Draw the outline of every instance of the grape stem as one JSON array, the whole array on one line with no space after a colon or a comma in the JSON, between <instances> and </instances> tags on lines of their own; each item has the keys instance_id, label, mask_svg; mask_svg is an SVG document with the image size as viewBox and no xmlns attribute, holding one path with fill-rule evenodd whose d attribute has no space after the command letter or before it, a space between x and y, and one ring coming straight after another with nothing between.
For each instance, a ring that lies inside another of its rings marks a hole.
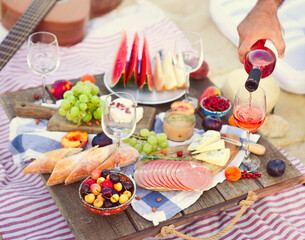
<instances>
[{"instance_id":1,"label":"grape stem","mask_svg":"<svg viewBox=\"0 0 305 240\"><path fill-rule=\"evenodd\" d=\"M146 140L149 138L147 137L143 137L138 134L135 135L136 134L134 134L130 136L140 140Z\"/></svg>"}]
</instances>

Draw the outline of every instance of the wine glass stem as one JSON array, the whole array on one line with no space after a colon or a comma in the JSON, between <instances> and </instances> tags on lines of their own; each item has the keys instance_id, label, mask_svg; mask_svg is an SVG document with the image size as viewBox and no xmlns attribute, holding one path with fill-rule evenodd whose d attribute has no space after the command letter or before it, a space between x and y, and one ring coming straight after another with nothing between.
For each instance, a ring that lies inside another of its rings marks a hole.
<instances>
[{"instance_id":1,"label":"wine glass stem","mask_svg":"<svg viewBox=\"0 0 305 240\"><path fill-rule=\"evenodd\" d=\"M190 83L189 74L190 73L186 72L185 73L186 83L185 81L186 85L185 94L185 99L188 99L189 97L189 89Z\"/></svg>"},{"instance_id":2,"label":"wine glass stem","mask_svg":"<svg viewBox=\"0 0 305 240\"><path fill-rule=\"evenodd\" d=\"M120 151L121 141L119 140L117 140L116 143L115 159L115 165L114 170L115 170L119 171L120 169Z\"/></svg>"},{"instance_id":3,"label":"wine glass stem","mask_svg":"<svg viewBox=\"0 0 305 240\"><path fill-rule=\"evenodd\" d=\"M250 155L249 149L250 135L250 131L249 130L245 131L247 132L246 147L245 159L247 159L248 161L249 157L249 153Z\"/></svg>"},{"instance_id":4,"label":"wine glass stem","mask_svg":"<svg viewBox=\"0 0 305 240\"><path fill-rule=\"evenodd\" d=\"M44 74L41 75L42 79L42 103L47 103L46 94L46 75Z\"/></svg>"}]
</instances>

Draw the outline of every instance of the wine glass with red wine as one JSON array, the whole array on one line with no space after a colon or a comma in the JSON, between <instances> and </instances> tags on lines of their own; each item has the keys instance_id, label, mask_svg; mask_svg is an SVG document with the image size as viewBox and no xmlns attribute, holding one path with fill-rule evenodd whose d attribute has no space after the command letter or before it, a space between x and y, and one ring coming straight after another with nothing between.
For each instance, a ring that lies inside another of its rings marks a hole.
<instances>
[{"instance_id":1,"label":"wine glass with red wine","mask_svg":"<svg viewBox=\"0 0 305 240\"><path fill-rule=\"evenodd\" d=\"M262 125L265 120L266 114L266 98L265 91L259 86L256 91L250 92L243 86L238 89L234 101L233 114L236 124L247 132L246 149L246 153L242 163L243 163L242 168L250 172L255 171L260 165L260 160L257 158L250 158L250 153L248 148L250 139L250 131L254 132Z\"/></svg>"},{"instance_id":2,"label":"wine glass with red wine","mask_svg":"<svg viewBox=\"0 0 305 240\"><path fill-rule=\"evenodd\" d=\"M266 39L261 39L254 44L246 56L244 64L244 67L249 76L245 84L246 89L251 92L255 91L258 87L260 79L269 76L273 71L275 67L276 61L276 57L273 51L266 47L265 46Z\"/></svg>"}]
</instances>

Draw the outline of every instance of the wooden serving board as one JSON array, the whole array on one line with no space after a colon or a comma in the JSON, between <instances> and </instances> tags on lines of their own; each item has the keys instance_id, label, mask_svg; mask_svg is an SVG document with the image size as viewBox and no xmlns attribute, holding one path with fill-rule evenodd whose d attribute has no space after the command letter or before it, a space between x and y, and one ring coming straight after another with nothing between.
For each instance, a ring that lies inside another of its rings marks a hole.
<instances>
[{"instance_id":1,"label":"wooden serving board","mask_svg":"<svg viewBox=\"0 0 305 240\"><path fill-rule=\"evenodd\" d=\"M72 131L76 130L85 131L90 134L96 134L102 132L102 128L100 122L95 120L92 120L89 126L87 123L83 123L79 126L69 121L64 117L59 115L57 111L50 119L47 126L47 130L52 131ZM152 107L144 106L142 106L144 110L143 113L143 117L136 125L135 134L139 133L141 129L146 128L150 130L152 129L154 123L156 112L156 108Z\"/></svg>"},{"instance_id":2,"label":"wooden serving board","mask_svg":"<svg viewBox=\"0 0 305 240\"><path fill-rule=\"evenodd\" d=\"M45 119L49 119L47 129L50 131L65 131L79 130L84 131L95 134L102 131L101 125L97 125L96 120L92 120L90 125L83 123L82 125L78 126L71 122L70 122L63 117L58 114L57 110L41 106L34 103L33 95L36 94L42 95L42 88L40 87L7 93L0 95L0 102L7 115L10 121L11 119L17 116L32 118ZM135 130L135 134L139 133L140 129L145 128L151 130L154 122L156 113L157 112L156 107L142 106L144 109L143 118L138 122ZM103 83L103 74L101 75L95 75L96 84L100 89L100 94L102 95L109 94L109 91L105 87ZM50 93L51 85L47 85L47 98L52 100L52 96ZM80 80L76 79L71 81L73 84Z\"/></svg>"},{"instance_id":3,"label":"wooden serving board","mask_svg":"<svg viewBox=\"0 0 305 240\"><path fill-rule=\"evenodd\" d=\"M188 160L189 161L193 161L197 163L199 163L209 168L212 172L213 176L214 176L227 167L229 164L234 158L238 152L239 151L239 147L235 145L225 142L225 147L230 149L230 157L226 165L222 167L223 166L220 166L203 161L199 160L193 158L193 156L190 151L187 150L188 145L177 146L171 147L166 148L166 155L163 154L161 149L155 152L151 153L153 154L162 157L177 157L177 152L182 150L183 154L182 159ZM239 140L240 140L238 136L233 134L221 134L224 136L232 139ZM140 160L136 167L137 168L146 163L150 161L155 161L153 160Z\"/></svg>"}]
</instances>

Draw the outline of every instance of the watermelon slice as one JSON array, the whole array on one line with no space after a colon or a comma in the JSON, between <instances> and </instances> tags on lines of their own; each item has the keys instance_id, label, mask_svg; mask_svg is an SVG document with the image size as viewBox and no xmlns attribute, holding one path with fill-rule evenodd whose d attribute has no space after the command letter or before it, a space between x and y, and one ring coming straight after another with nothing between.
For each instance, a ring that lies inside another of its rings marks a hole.
<instances>
[{"instance_id":1,"label":"watermelon slice","mask_svg":"<svg viewBox=\"0 0 305 240\"><path fill-rule=\"evenodd\" d=\"M123 83L124 85L124 77L126 68L127 60L127 36L126 31L123 31L121 39L114 63L112 71L111 84L111 89L119 83Z\"/></svg>"},{"instance_id":2,"label":"watermelon slice","mask_svg":"<svg viewBox=\"0 0 305 240\"><path fill-rule=\"evenodd\" d=\"M142 55L141 64L140 76L138 84L139 88L142 89L145 84L147 84L150 91L153 91L153 80L152 71L149 53L148 46L145 34L144 36L144 40L143 49Z\"/></svg>"},{"instance_id":3,"label":"watermelon slice","mask_svg":"<svg viewBox=\"0 0 305 240\"><path fill-rule=\"evenodd\" d=\"M160 55L158 52L155 57L154 78L153 76L154 84L156 91L164 91L165 89L165 82L162 67L161 62Z\"/></svg>"},{"instance_id":4,"label":"watermelon slice","mask_svg":"<svg viewBox=\"0 0 305 240\"><path fill-rule=\"evenodd\" d=\"M138 84L138 58L139 40L139 36L137 32L134 37L133 46L132 44L132 49L129 61L128 67L126 71L127 74L125 74L126 78L124 80L125 85L127 84L129 80L132 80L132 83Z\"/></svg>"}]
</instances>

